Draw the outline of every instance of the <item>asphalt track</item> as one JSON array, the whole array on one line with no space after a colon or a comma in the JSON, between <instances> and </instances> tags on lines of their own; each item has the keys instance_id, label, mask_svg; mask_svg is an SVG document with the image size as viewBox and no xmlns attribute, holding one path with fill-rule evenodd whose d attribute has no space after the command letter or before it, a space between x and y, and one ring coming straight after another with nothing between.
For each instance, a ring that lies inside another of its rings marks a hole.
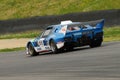
<instances>
[{"instance_id":1,"label":"asphalt track","mask_svg":"<svg viewBox=\"0 0 120 80\"><path fill-rule=\"evenodd\" d=\"M89 46L82 47L75 50L71 52L67 52L56 54L42 54L38 56L34 57L29 57L25 55L25 51L14 52L4 53L0 53L0 80L120 80L120 42L105 42L107 43L103 43L101 47L93 48L89 48Z\"/></svg>"}]
</instances>

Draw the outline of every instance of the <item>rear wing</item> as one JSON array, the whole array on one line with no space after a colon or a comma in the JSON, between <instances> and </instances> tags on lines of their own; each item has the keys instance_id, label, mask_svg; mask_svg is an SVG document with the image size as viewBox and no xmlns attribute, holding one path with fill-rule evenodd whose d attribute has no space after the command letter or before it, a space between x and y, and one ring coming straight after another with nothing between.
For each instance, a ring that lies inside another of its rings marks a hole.
<instances>
[{"instance_id":1,"label":"rear wing","mask_svg":"<svg viewBox=\"0 0 120 80\"><path fill-rule=\"evenodd\" d=\"M103 29L105 19L104 21L104 19L100 19L100 20L91 21L85 22L80 22L80 24L85 25L90 25L90 26Z\"/></svg>"}]
</instances>

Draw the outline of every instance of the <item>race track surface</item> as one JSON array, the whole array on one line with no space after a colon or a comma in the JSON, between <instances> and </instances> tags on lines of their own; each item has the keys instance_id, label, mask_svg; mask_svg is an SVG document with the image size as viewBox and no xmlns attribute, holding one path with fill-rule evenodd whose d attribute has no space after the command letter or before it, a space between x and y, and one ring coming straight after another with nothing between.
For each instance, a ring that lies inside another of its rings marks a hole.
<instances>
[{"instance_id":1,"label":"race track surface","mask_svg":"<svg viewBox=\"0 0 120 80\"><path fill-rule=\"evenodd\" d=\"M75 50L71 52L67 52L56 54L42 54L38 56L34 57L30 57L26 55L25 56L25 51L14 52L4 53L0 53L0 80L120 80L120 42L105 42L107 43L103 43L101 47L93 48L89 48L89 46L82 47Z\"/></svg>"}]
</instances>

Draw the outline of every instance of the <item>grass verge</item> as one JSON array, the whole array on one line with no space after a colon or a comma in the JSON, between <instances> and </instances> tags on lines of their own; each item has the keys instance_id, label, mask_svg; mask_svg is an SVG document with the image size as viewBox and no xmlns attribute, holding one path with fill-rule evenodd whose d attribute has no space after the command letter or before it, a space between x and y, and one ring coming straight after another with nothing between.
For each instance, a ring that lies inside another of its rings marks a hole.
<instances>
[{"instance_id":1,"label":"grass verge","mask_svg":"<svg viewBox=\"0 0 120 80\"><path fill-rule=\"evenodd\" d=\"M17 48L13 48L9 49L9 48L4 49L0 49L0 52L7 52L16 51L25 50L25 47L19 47Z\"/></svg>"},{"instance_id":2,"label":"grass verge","mask_svg":"<svg viewBox=\"0 0 120 80\"><path fill-rule=\"evenodd\" d=\"M104 41L120 41L120 26L114 26L116 27L112 27L106 28L105 26L104 31Z\"/></svg>"},{"instance_id":3,"label":"grass verge","mask_svg":"<svg viewBox=\"0 0 120 80\"><path fill-rule=\"evenodd\" d=\"M12 19L17 18L22 18L35 16L56 15L70 13L77 12L81 12L92 11L99 10L116 9L120 9L120 4L119 6L120 0L0 0L0 20Z\"/></svg>"},{"instance_id":4,"label":"grass verge","mask_svg":"<svg viewBox=\"0 0 120 80\"><path fill-rule=\"evenodd\" d=\"M9 39L18 38L16 39L23 38L34 38L40 35L41 33L41 31L35 30L31 31L29 31L18 33L11 33L3 35L0 35L0 39Z\"/></svg>"}]
</instances>

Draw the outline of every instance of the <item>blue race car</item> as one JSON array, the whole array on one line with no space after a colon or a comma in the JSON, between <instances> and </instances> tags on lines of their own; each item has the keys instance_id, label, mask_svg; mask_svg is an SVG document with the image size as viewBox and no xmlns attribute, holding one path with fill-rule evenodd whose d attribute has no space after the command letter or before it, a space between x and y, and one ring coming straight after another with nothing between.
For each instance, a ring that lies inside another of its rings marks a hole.
<instances>
[{"instance_id":1,"label":"blue race car","mask_svg":"<svg viewBox=\"0 0 120 80\"><path fill-rule=\"evenodd\" d=\"M61 24L54 25L48 26L42 34L36 38L29 41L26 46L27 54L31 56L33 56L37 55L41 52L47 52L52 51L54 53L59 53L57 52L67 50L69 51L74 49L74 47L76 47L88 45L91 47L96 47L101 46L103 39L103 33L104 19L99 20L87 22L74 22L67 20L69 21L62 21Z\"/></svg>"}]
</instances>

